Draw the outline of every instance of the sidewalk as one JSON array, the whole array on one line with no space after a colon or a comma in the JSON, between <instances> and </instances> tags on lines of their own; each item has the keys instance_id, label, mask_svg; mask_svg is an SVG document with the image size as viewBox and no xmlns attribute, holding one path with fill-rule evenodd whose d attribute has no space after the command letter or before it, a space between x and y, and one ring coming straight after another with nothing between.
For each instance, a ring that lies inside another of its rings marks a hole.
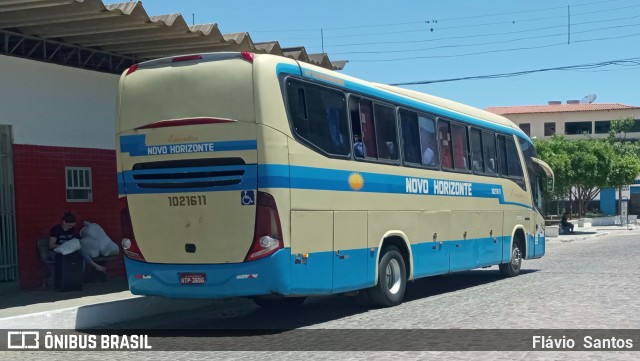
<instances>
[{"instance_id":1,"label":"sidewalk","mask_svg":"<svg viewBox=\"0 0 640 361\"><path fill-rule=\"evenodd\" d=\"M238 307L246 307L252 301L235 299L219 300L172 299L161 297L139 296L131 294L128 289L126 278L122 277L104 282L85 283L82 291L58 292L50 288L26 289L2 294L0 298L0 323L3 329L87 329L104 327L110 324L125 322L170 312L178 312L205 307L212 307L217 311L227 312Z\"/></svg>"},{"instance_id":2,"label":"sidewalk","mask_svg":"<svg viewBox=\"0 0 640 361\"><path fill-rule=\"evenodd\" d=\"M546 242L569 242L578 241L595 237L598 237L613 233L624 232L638 232L640 229L635 225L625 225L623 226L616 225L612 226L581 227L575 227L573 233L567 234L562 234L557 237L546 237Z\"/></svg>"},{"instance_id":3,"label":"sidewalk","mask_svg":"<svg viewBox=\"0 0 640 361\"><path fill-rule=\"evenodd\" d=\"M210 307L212 312L233 312L255 306L247 299L201 300L173 299L161 297L147 297L133 295L129 292L126 277L112 279L106 282L93 282L84 284L84 289L80 291L58 292L50 288L43 288L11 291L0 295L0 325L5 329L84 329L104 327L110 324L135 320L168 312L180 312L197 308ZM615 233L640 232L638 227L604 226L600 227L576 227L574 233L545 238L548 243L571 242L583 240Z\"/></svg>"}]
</instances>

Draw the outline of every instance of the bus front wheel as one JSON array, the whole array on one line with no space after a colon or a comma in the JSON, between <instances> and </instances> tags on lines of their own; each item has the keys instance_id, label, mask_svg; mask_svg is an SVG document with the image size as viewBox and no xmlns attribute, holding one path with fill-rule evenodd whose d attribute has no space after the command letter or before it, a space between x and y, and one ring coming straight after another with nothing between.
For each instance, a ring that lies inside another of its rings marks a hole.
<instances>
[{"instance_id":1,"label":"bus front wheel","mask_svg":"<svg viewBox=\"0 0 640 361\"><path fill-rule=\"evenodd\" d=\"M406 287L407 279L405 264L404 260L399 250L394 245L386 248L380 260L378 268L378 281L377 285L367 290L371 301L375 306L384 307L388 307L395 306L402 303Z\"/></svg>"},{"instance_id":2,"label":"bus front wheel","mask_svg":"<svg viewBox=\"0 0 640 361\"><path fill-rule=\"evenodd\" d=\"M521 247L519 242L515 241L513 244L511 258L510 262L501 264L499 266L500 272L503 276L508 277L515 277L520 273L522 261L522 252Z\"/></svg>"}]
</instances>

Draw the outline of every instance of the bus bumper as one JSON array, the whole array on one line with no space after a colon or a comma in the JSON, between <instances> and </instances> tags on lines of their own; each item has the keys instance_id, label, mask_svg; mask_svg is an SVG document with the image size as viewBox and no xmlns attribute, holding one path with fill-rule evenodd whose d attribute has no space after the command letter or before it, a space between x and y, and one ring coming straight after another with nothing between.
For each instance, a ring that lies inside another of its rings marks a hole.
<instances>
[{"instance_id":1,"label":"bus bumper","mask_svg":"<svg viewBox=\"0 0 640 361\"><path fill-rule=\"evenodd\" d=\"M539 235L537 236L529 236L528 240L527 249L527 259L531 259L540 258L544 256L546 249L546 240L544 235Z\"/></svg>"},{"instance_id":2,"label":"bus bumper","mask_svg":"<svg viewBox=\"0 0 640 361\"><path fill-rule=\"evenodd\" d=\"M281 249L269 257L255 261L229 264L166 264L141 262L124 257L130 291L137 295L150 295L177 298L205 298L209 299L244 296L255 296L273 294L285 295L289 293L290 277L290 249ZM204 284L180 284L180 277L181 273L203 273L207 276Z\"/></svg>"}]
</instances>

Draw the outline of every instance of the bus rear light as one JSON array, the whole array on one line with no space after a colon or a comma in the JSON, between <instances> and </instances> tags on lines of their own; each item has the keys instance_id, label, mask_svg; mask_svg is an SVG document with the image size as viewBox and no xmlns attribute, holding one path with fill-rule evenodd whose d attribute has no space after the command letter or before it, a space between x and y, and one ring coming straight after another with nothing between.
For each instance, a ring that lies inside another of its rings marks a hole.
<instances>
[{"instance_id":1,"label":"bus rear light","mask_svg":"<svg viewBox=\"0 0 640 361\"><path fill-rule=\"evenodd\" d=\"M130 66L127 71L126 75L128 75L134 72L138 69L139 65L140 64L134 64Z\"/></svg>"},{"instance_id":2,"label":"bus rear light","mask_svg":"<svg viewBox=\"0 0 640 361\"><path fill-rule=\"evenodd\" d=\"M136 242L128 238L123 238L121 243L125 254L130 258L135 259L141 261L145 261L145 260L136 243L133 242Z\"/></svg>"},{"instance_id":3,"label":"bus rear light","mask_svg":"<svg viewBox=\"0 0 640 361\"><path fill-rule=\"evenodd\" d=\"M146 261L135 240L133 230L127 199L126 197L120 197L120 210L121 226L122 234L123 238L121 242L125 255L133 259L141 261Z\"/></svg>"},{"instance_id":4,"label":"bus rear light","mask_svg":"<svg viewBox=\"0 0 640 361\"><path fill-rule=\"evenodd\" d=\"M275 200L272 195L264 192L257 192L256 216L254 236L254 240L244 261L253 261L270 255L274 253L278 250L284 248L280 219Z\"/></svg>"},{"instance_id":5,"label":"bus rear light","mask_svg":"<svg viewBox=\"0 0 640 361\"><path fill-rule=\"evenodd\" d=\"M186 56L181 56L172 58L172 62L174 63L178 62L196 60L201 60L203 59L201 55L190 55Z\"/></svg>"},{"instance_id":6,"label":"bus rear light","mask_svg":"<svg viewBox=\"0 0 640 361\"><path fill-rule=\"evenodd\" d=\"M242 58L247 61L251 63L253 63L254 59L254 53L248 52L241 52Z\"/></svg>"}]
</instances>

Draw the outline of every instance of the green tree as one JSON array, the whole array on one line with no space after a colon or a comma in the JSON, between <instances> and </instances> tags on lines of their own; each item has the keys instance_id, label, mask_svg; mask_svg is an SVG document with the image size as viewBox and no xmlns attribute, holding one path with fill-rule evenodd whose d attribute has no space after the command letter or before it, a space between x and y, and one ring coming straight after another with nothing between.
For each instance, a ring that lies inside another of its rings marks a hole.
<instances>
[{"instance_id":1,"label":"green tree","mask_svg":"<svg viewBox=\"0 0 640 361\"><path fill-rule=\"evenodd\" d=\"M633 128L635 124L635 120L633 116L628 117L622 117L618 119L612 120L611 123L608 140L613 142L620 141L625 141L627 133L629 133ZM618 136L620 133L622 136Z\"/></svg>"},{"instance_id":2,"label":"green tree","mask_svg":"<svg viewBox=\"0 0 640 361\"><path fill-rule=\"evenodd\" d=\"M619 154L624 157L640 157L640 148L626 139L626 135L633 130L635 123L634 115L627 117L622 117L611 121L611 127L609 133L608 140L617 152ZM623 186L632 182L626 182L627 177L624 173L626 169L615 166L613 167L612 182L613 186L618 188L618 199L622 200L622 186Z\"/></svg>"},{"instance_id":3,"label":"green tree","mask_svg":"<svg viewBox=\"0 0 640 361\"><path fill-rule=\"evenodd\" d=\"M546 140L536 140L535 144L540 158L549 164L554 171L556 182L556 189L555 196L560 199L566 198L570 193L572 198L576 200L578 207L578 211L581 216L586 212L587 206L599 193L601 188L618 186L631 183L640 172L640 159L637 155L638 150L635 144L596 139L586 139L568 140L561 136L554 136Z\"/></svg>"}]
</instances>

